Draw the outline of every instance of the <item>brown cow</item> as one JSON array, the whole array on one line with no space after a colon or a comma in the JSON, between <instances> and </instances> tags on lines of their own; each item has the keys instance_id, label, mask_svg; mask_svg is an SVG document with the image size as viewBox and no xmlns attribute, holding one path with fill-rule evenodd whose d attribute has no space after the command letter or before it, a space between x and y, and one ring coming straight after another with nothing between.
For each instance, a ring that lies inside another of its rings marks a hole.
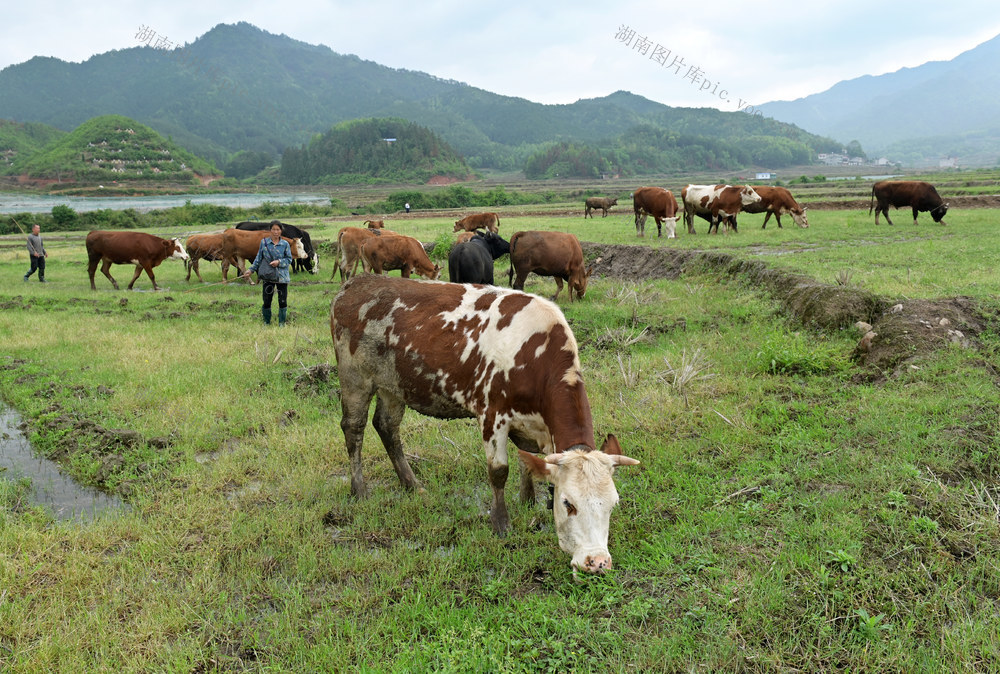
<instances>
[{"instance_id":1,"label":"brown cow","mask_svg":"<svg viewBox=\"0 0 1000 674\"><path fill-rule=\"evenodd\" d=\"M477 229L486 229L497 234L500 223L499 217L497 213L492 213L484 213L469 215L460 220L455 222L454 232L464 231L474 231Z\"/></svg>"},{"instance_id":2,"label":"brown cow","mask_svg":"<svg viewBox=\"0 0 1000 674\"><path fill-rule=\"evenodd\" d=\"M384 229L384 220L367 220L362 224L365 224L368 229Z\"/></svg>"},{"instance_id":3,"label":"brown cow","mask_svg":"<svg viewBox=\"0 0 1000 674\"><path fill-rule=\"evenodd\" d=\"M377 236L396 236L396 232L385 229L371 229L355 227L345 227L338 231L337 239L339 251L338 266L341 282L349 279L360 261L364 272L372 271L360 257L360 248L364 242Z\"/></svg>"},{"instance_id":4,"label":"brown cow","mask_svg":"<svg viewBox=\"0 0 1000 674\"><path fill-rule=\"evenodd\" d=\"M801 228L808 228L808 221L805 208L801 207L795 200L790 191L783 187L777 186L753 186L753 190L761 197L759 202L742 206L742 210L750 214L767 213L761 228L765 229L767 223L772 214L775 216L778 227L782 227L780 220L781 215L790 213L795 223Z\"/></svg>"},{"instance_id":5,"label":"brown cow","mask_svg":"<svg viewBox=\"0 0 1000 674\"><path fill-rule=\"evenodd\" d=\"M477 231L463 231L458 233L456 237L456 245L469 242L472 238L476 236Z\"/></svg>"},{"instance_id":6,"label":"brown cow","mask_svg":"<svg viewBox=\"0 0 1000 674\"><path fill-rule=\"evenodd\" d=\"M657 225L658 237L662 236L662 227L665 222L667 224L668 238L676 238L676 215L678 211L678 204L673 194L668 190L658 187L640 187L633 194L633 204L637 236L644 237L644 228L647 215L653 215Z\"/></svg>"},{"instance_id":7,"label":"brown cow","mask_svg":"<svg viewBox=\"0 0 1000 674\"><path fill-rule=\"evenodd\" d=\"M103 262L101 271L110 281L115 289L119 289L117 282L108 271L112 264L135 264L135 273L128 287L130 291L144 269L155 290L159 290L152 270L166 259L188 260L188 256L178 238L166 239L140 232L94 230L88 233L85 243L88 255L88 271L92 290L96 290L95 275L98 263Z\"/></svg>"},{"instance_id":8,"label":"brown cow","mask_svg":"<svg viewBox=\"0 0 1000 674\"><path fill-rule=\"evenodd\" d=\"M570 233L546 231L518 231L510 239L510 259L509 282L515 290L523 290L525 278L532 272L542 276L553 276L557 285L557 291L551 300L556 301L562 289L564 280L568 282L570 302L572 302L574 290L580 300L584 297L593 266L585 269L582 248L577 237ZM514 282L515 271L517 278Z\"/></svg>"},{"instance_id":9,"label":"brown cow","mask_svg":"<svg viewBox=\"0 0 1000 674\"><path fill-rule=\"evenodd\" d=\"M943 225L947 225L943 219L949 207L938 194L933 185L922 181L878 181L873 186L869 215L875 209L875 225L879 224L878 220L880 212L884 213L887 222L892 225L888 211L889 205L895 208L906 207L911 207L915 226L917 222L918 211L929 211L933 220Z\"/></svg>"},{"instance_id":10,"label":"brown cow","mask_svg":"<svg viewBox=\"0 0 1000 674\"><path fill-rule=\"evenodd\" d=\"M400 424L407 407L429 416L444 419L477 418L493 496L489 514L494 531L504 534L510 526L504 491L508 475L508 439L521 449L521 499L530 503L535 497L528 471L554 484L553 516L559 546L570 555L574 572L603 573L613 566L608 548L609 516L619 497L612 478L615 466L635 465L639 461L622 455L618 440L610 434L597 452L590 406L584 385L575 337L557 305L536 296L491 286L433 283L361 274L346 283L332 303L330 322L340 381L341 420L351 471L351 494L359 498L368 495L362 471L362 449L372 396L376 398L373 423L402 485L411 490L419 488L401 443ZM548 454L545 458L524 450Z\"/></svg>"},{"instance_id":11,"label":"brown cow","mask_svg":"<svg viewBox=\"0 0 1000 674\"><path fill-rule=\"evenodd\" d=\"M199 269L199 260L206 260L212 262L222 260L223 236L222 232L197 234L189 237L185 243L185 247L190 259L186 261L187 273L186 280L190 281L191 270L195 272L199 281L203 281ZM234 260L229 263L235 264Z\"/></svg>"},{"instance_id":12,"label":"brown cow","mask_svg":"<svg viewBox=\"0 0 1000 674\"><path fill-rule=\"evenodd\" d=\"M228 272L230 264L236 266L239 276L243 275L244 271L241 260L254 260L259 250L261 240L270 237L270 231L249 231L233 228L223 231L222 268L223 282L228 282ZM309 259L299 238L280 237L290 243L292 259Z\"/></svg>"},{"instance_id":13,"label":"brown cow","mask_svg":"<svg viewBox=\"0 0 1000 674\"><path fill-rule=\"evenodd\" d=\"M718 232L719 222L725 220L727 228L737 231L736 218L741 209L761 201L760 195L749 185L740 186L720 185L694 185L690 184L681 190L685 213L684 218L690 234L695 234L694 219L696 215L710 222L709 233Z\"/></svg>"},{"instance_id":14,"label":"brown cow","mask_svg":"<svg viewBox=\"0 0 1000 674\"><path fill-rule=\"evenodd\" d=\"M439 276L442 268L430 260L422 244L415 238L402 235L373 237L362 243L360 249L360 257L373 273L380 275L392 270L400 270L403 278L410 278L411 269L428 280L436 280Z\"/></svg>"},{"instance_id":15,"label":"brown cow","mask_svg":"<svg viewBox=\"0 0 1000 674\"><path fill-rule=\"evenodd\" d=\"M585 218L589 216L592 217L592 210L601 209L603 213L602 217L606 217L610 208L615 205L617 205L617 198L595 197L590 197L585 200Z\"/></svg>"}]
</instances>

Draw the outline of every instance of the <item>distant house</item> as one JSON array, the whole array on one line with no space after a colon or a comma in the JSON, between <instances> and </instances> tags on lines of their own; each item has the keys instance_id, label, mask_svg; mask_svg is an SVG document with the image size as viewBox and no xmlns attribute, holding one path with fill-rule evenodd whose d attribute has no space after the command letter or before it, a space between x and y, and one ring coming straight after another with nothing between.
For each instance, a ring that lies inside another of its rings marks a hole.
<instances>
[{"instance_id":1,"label":"distant house","mask_svg":"<svg viewBox=\"0 0 1000 674\"><path fill-rule=\"evenodd\" d=\"M957 157L950 157L939 160L939 168L958 168L958 162Z\"/></svg>"},{"instance_id":2,"label":"distant house","mask_svg":"<svg viewBox=\"0 0 1000 674\"><path fill-rule=\"evenodd\" d=\"M757 172L755 175L755 180L771 180L775 178L776 174L772 172Z\"/></svg>"}]
</instances>

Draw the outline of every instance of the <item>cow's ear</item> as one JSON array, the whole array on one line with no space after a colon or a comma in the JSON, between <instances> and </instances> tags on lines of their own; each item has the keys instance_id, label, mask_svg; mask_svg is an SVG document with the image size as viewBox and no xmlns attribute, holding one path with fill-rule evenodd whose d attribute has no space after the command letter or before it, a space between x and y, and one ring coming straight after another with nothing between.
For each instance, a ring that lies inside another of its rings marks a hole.
<instances>
[{"instance_id":1,"label":"cow's ear","mask_svg":"<svg viewBox=\"0 0 1000 674\"><path fill-rule=\"evenodd\" d=\"M548 479L555 469L555 465L548 463L545 456L528 452L519 449L518 452L524 467L534 476L543 479Z\"/></svg>"},{"instance_id":2,"label":"cow's ear","mask_svg":"<svg viewBox=\"0 0 1000 674\"><path fill-rule=\"evenodd\" d=\"M638 465L641 461L623 455L621 449L619 442L614 434L608 434L600 450L612 458L613 466Z\"/></svg>"},{"instance_id":3,"label":"cow's ear","mask_svg":"<svg viewBox=\"0 0 1000 674\"><path fill-rule=\"evenodd\" d=\"M593 264L587 268L585 275L588 279L590 277L593 271Z\"/></svg>"}]
</instances>

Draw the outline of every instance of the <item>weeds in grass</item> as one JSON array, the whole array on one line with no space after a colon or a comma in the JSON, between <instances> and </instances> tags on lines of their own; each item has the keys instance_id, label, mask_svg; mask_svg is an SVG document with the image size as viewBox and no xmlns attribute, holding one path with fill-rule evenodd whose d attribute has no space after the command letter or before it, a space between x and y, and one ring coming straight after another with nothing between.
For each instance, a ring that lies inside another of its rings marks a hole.
<instances>
[{"instance_id":1,"label":"weeds in grass","mask_svg":"<svg viewBox=\"0 0 1000 674\"><path fill-rule=\"evenodd\" d=\"M853 275L853 271L846 269L842 269L837 272L835 278L837 284L843 286L849 286Z\"/></svg>"},{"instance_id":2,"label":"weeds in grass","mask_svg":"<svg viewBox=\"0 0 1000 674\"><path fill-rule=\"evenodd\" d=\"M664 356L663 360L667 368L662 374L661 378L667 385L684 399L686 407L688 403L688 395L691 385L697 381L711 378L716 375L704 371L710 366L700 348L696 348L689 353L685 348L681 351L680 359L676 366L670 362L669 357Z\"/></svg>"},{"instance_id":3,"label":"weeds in grass","mask_svg":"<svg viewBox=\"0 0 1000 674\"><path fill-rule=\"evenodd\" d=\"M828 557L828 563L846 573L850 573L857 563L857 558L852 554L842 549L834 550L825 550Z\"/></svg>"},{"instance_id":4,"label":"weeds in grass","mask_svg":"<svg viewBox=\"0 0 1000 674\"><path fill-rule=\"evenodd\" d=\"M872 643L878 641L880 637L883 633L892 631L893 626L889 624L883 624L884 615L881 614L872 616L864 608L860 608L855 611L858 622L856 628L856 634L861 640Z\"/></svg>"},{"instance_id":5,"label":"weeds in grass","mask_svg":"<svg viewBox=\"0 0 1000 674\"><path fill-rule=\"evenodd\" d=\"M641 369L633 366L632 357L628 355L627 362L623 359L621 352L616 355L620 373L622 377L625 388L634 388L639 382Z\"/></svg>"},{"instance_id":6,"label":"weeds in grass","mask_svg":"<svg viewBox=\"0 0 1000 674\"><path fill-rule=\"evenodd\" d=\"M595 344L598 348L622 350L644 341L648 338L649 330L647 326L640 329L636 327L620 326L622 327L606 327L603 333L599 334L595 340Z\"/></svg>"}]
</instances>

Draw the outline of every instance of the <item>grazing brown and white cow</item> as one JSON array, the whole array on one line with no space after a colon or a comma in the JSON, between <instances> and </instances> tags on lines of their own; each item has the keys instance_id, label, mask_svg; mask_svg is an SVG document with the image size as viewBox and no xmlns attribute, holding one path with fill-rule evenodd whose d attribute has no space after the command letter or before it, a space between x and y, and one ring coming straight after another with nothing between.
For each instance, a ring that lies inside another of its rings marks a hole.
<instances>
[{"instance_id":1,"label":"grazing brown and white cow","mask_svg":"<svg viewBox=\"0 0 1000 674\"><path fill-rule=\"evenodd\" d=\"M88 272L92 289L96 291L95 274L98 263L103 262L101 271L110 281L115 289L119 289L117 282L108 271L112 264L135 264L135 273L128 287L130 291L144 269L152 283L154 290L158 290L155 280L153 269L166 259L188 260L188 256L179 239L165 239L149 234L138 232L94 230L87 235L85 244L88 255Z\"/></svg>"},{"instance_id":2,"label":"grazing brown and white cow","mask_svg":"<svg viewBox=\"0 0 1000 674\"><path fill-rule=\"evenodd\" d=\"M760 196L760 202L744 205L741 210L751 214L766 213L762 228L766 228L767 223L772 214L775 216L778 227L782 227L780 217L785 214L791 214L794 221L800 228L808 228L808 221L805 208L801 207L795 200L790 191L783 187L777 186L753 186L753 190Z\"/></svg>"},{"instance_id":3,"label":"grazing brown and white cow","mask_svg":"<svg viewBox=\"0 0 1000 674\"><path fill-rule=\"evenodd\" d=\"M224 283L228 281L228 272L230 264L236 266L239 276L243 275L244 271L241 260L254 260L259 250L261 241L270 236L270 231L249 231L233 228L228 228L223 233L222 266L222 274ZM293 260L298 259L309 259L299 238L290 238L282 236L281 238L289 243Z\"/></svg>"},{"instance_id":4,"label":"grazing brown and white cow","mask_svg":"<svg viewBox=\"0 0 1000 674\"><path fill-rule=\"evenodd\" d=\"M500 223L499 217L496 212L469 215L455 222L454 232L464 231L474 231L477 229L485 229L497 234Z\"/></svg>"},{"instance_id":5,"label":"grazing brown and white cow","mask_svg":"<svg viewBox=\"0 0 1000 674\"><path fill-rule=\"evenodd\" d=\"M682 189L682 198L685 213L684 218L690 234L695 234L694 223L695 214L710 222L709 233L718 233L719 222L725 220L728 227L737 232L736 217L744 207L761 202L761 197L751 186L709 185L689 185Z\"/></svg>"},{"instance_id":6,"label":"grazing brown and white cow","mask_svg":"<svg viewBox=\"0 0 1000 674\"><path fill-rule=\"evenodd\" d=\"M546 231L521 231L514 233L509 241L511 266L509 272L509 281L514 289L521 290L529 273L554 277L557 287L556 294L551 298L555 302L563 287L563 281L568 282L570 302L572 302L574 291L581 300L584 296L593 267L585 268L581 244L576 236L570 233Z\"/></svg>"},{"instance_id":7,"label":"grazing brown and white cow","mask_svg":"<svg viewBox=\"0 0 1000 674\"><path fill-rule=\"evenodd\" d=\"M678 204L673 194L668 190L658 187L640 187L632 194L637 236L644 237L644 229L647 215L652 215L656 221L658 233L658 237L662 236L662 229L664 222L667 226L668 238L676 238L676 217L678 210Z\"/></svg>"},{"instance_id":8,"label":"grazing brown and white cow","mask_svg":"<svg viewBox=\"0 0 1000 674\"><path fill-rule=\"evenodd\" d=\"M212 262L222 260L223 238L222 231L213 233L196 234L189 237L185 243L185 248L189 258L186 262L187 270L186 280L190 281L191 272L194 271L199 281L203 281L199 269L199 261L204 260ZM231 265L236 263L230 260Z\"/></svg>"},{"instance_id":9,"label":"grazing brown and white cow","mask_svg":"<svg viewBox=\"0 0 1000 674\"><path fill-rule=\"evenodd\" d=\"M338 367L343 430L351 468L351 493L359 498L366 495L361 453L371 398L376 397L373 423L401 482L408 490L420 487L404 455L399 429L406 407L428 416L445 419L476 417L479 425L493 494L490 520L499 535L510 529L504 490L508 475L508 437L519 448L549 455L544 458L521 450L520 457L529 470L554 484L554 517L559 546L570 555L573 569L600 574L613 567L607 544L610 514L619 498L612 477L615 466L638 464L637 460L622 455L617 439L610 434L598 452L574 334L556 305L535 295L489 286L419 281L359 274L346 283L331 305L331 330ZM533 486L522 469L521 499L534 500Z\"/></svg>"},{"instance_id":10,"label":"grazing brown and white cow","mask_svg":"<svg viewBox=\"0 0 1000 674\"><path fill-rule=\"evenodd\" d=\"M933 185L922 181L878 181L873 186L869 215L875 209L875 225L879 224L878 220L880 212L884 213L887 223L892 225L888 211L889 205L895 208L906 207L911 207L915 226L917 222L918 211L929 211L932 219L942 225L946 225L943 219L948 210L948 206L939 195Z\"/></svg>"},{"instance_id":11,"label":"grazing brown and white cow","mask_svg":"<svg viewBox=\"0 0 1000 674\"><path fill-rule=\"evenodd\" d=\"M606 217L610 208L613 206L617 205L617 198L595 197L590 197L585 200L585 218L589 216L592 217L592 210L602 209L603 213L602 217Z\"/></svg>"},{"instance_id":12,"label":"grazing brown and white cow","mask_svg":"<svg viewBox=\"0 0 1000 674\"><path fill-rule=\"evenodd\" d=\"M433 280L438 278L442 268L430 260L422 244L413 237L401 235L394 236L377 236L364 241L360 248L360 258L370 271L380 275L392 270L400 270L402 277L409 278L412 270L427 279Z\"/></svg>"}]
</instances>

